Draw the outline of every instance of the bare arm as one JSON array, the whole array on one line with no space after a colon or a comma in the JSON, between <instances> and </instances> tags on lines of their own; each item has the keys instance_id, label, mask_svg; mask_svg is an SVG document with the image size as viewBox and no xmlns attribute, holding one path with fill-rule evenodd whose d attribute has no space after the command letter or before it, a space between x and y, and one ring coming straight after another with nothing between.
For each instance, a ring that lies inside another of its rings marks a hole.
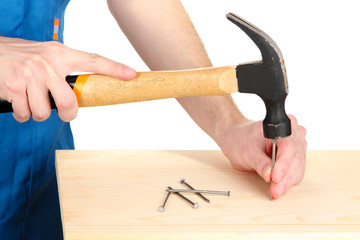
<instances>
[{"instance_id":1,"label":"bare arm","mask_svg":"<svg viewBox=\"0 0 360 240\"><path fill-rule=\"evenodd\" d=\"M126 0L120 1L112 0L108 0L110 10L121 28L139 54L151 70L176 70L207 67L213 66L198 35L180 1L174 0L167 1L161 0L144 1L132 0ZM203 97L194 97L178 98L179 102L199 126L217 142L217 136L218 128L235 122L244 118L232 100L231 96L207 96Z\"/></svg>"},{"instance_id":2,"label":"bare arm","mask_svg":"<svg viewBox=\"0 0 360 240\"><path fill-rule=\"evenodd\" d=\"M108 0L110 10L121 28L142 58L151 70L177 70L212 66L202 43L181 3L179 0ZM178 99L180 103L198 125L215 140L235 168L245 171L256 171L265 181L270 182L270 172L271 160L269 156L270 150L270 142L263 137L261 121L256 122L246 119L240 112L230 96L207 96L203 97L189 97ZM274 182L271 186L270 193L275 198L279 198L287 189L301 181L304 175L306 146L305 135L305 129L297 123L296 119L291 116L293 132L292 136L279 141L277 157L277 163L271 176Z\"/></svg>"}]
</instances>

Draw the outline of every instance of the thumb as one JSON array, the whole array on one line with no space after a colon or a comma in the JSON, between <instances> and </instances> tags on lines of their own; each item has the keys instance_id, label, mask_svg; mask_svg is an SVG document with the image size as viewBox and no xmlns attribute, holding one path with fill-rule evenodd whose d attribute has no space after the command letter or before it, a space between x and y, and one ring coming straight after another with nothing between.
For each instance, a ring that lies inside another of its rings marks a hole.
<instances>
[{"instance_id":1,"label":"thumb","mask_svg":"<svg viewBox=\"0 0 360 240\"><path fill-rule=\"evenodd\" d=\"M117 62L104 57L97 54L89 53L77 50L71 49L70 54L66 57L68 57L68 61L71 65L71 72L91 72L111 76L123 80L128 80L133 79L136 75L136 71L132 68L123 64Z\"/></svg>"}]
</instances>

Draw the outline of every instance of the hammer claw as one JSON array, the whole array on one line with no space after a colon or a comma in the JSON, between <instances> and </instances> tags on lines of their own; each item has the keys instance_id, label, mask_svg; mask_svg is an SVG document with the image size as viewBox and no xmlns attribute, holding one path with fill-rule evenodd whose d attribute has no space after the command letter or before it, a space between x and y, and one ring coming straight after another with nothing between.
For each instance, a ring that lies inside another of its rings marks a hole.
<instances>
[{"instance_id":1,"label":"hammer claw","mask_svg":"<svg viewBox=\"0 0 360 240\"><path fill-rule=\"evenodd\" d=\"M262 56L263 60L273 57L274 51L278 57L279 55L280 61L281 63L283 59L283 57L279 47L277 45L275 41L268 35L263 31L254 25L242 18L233 13L228 13L226 16L228 20L232 22L244 31L253 41L258 47L260 49Z\"/></svg>"}]
</instances>

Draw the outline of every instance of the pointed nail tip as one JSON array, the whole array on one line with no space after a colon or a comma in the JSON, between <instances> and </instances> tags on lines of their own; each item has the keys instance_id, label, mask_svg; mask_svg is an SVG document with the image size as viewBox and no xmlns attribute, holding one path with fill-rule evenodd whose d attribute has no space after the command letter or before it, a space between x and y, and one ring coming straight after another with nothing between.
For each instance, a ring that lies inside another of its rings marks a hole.
<instances>
[{"instance_id":1,"label":"pointed nail tip","mask_svg":"<svg viewBox=\"0 0 360 240\"><path fill-rule=\"evenodd\" d=\"M206 198L203 198L203 200L209 203L210 203L210 200Z\"/></svg>"}]
</instances>

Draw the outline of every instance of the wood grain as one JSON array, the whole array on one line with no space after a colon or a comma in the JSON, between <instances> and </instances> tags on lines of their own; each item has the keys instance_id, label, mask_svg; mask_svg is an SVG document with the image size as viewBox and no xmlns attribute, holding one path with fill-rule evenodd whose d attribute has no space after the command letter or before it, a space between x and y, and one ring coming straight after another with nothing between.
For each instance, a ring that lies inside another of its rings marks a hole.
<instances>
[{"instance_id":1,"label":"wood grain","mask_svg":"<svg viewBox=\"0 0 360 240\"><path fill-rule=\"evenodd\" d=\"M83 107L108 105L160 99L192 96L215 95L227 95L238 91L238 86L236 76L235 67L218 67L214 68L208 68L179 71L163 71L139 72L135 79L125 81L107 76L95 74L90 75L82 91L79 106Z\"/></svg>"},{"instance_id":2,"label":"wood grain","mask_svg":"<svg viewBox=\"0 0 360 240\"><path fill-rule=\"evenodd\" d=\"M63 223L66 240L81 239L245 239L360 239L360 177L358 173L360 168L360 151L308 151L307 166L305 178L300 184L294 187L281 198L270 202L267 195L269 185L255 174L241 172L234 170L220 151L56 151L56 163ZM163 213L156 211L166 196L165 189L169 186L178 188L185 187L178 182L183 177L197 189L231 190L231 197L209 195L210 205L195 195L186 195L201 206L195 210L177 196L171 195Z\"/></svg>"}]
</instances>

